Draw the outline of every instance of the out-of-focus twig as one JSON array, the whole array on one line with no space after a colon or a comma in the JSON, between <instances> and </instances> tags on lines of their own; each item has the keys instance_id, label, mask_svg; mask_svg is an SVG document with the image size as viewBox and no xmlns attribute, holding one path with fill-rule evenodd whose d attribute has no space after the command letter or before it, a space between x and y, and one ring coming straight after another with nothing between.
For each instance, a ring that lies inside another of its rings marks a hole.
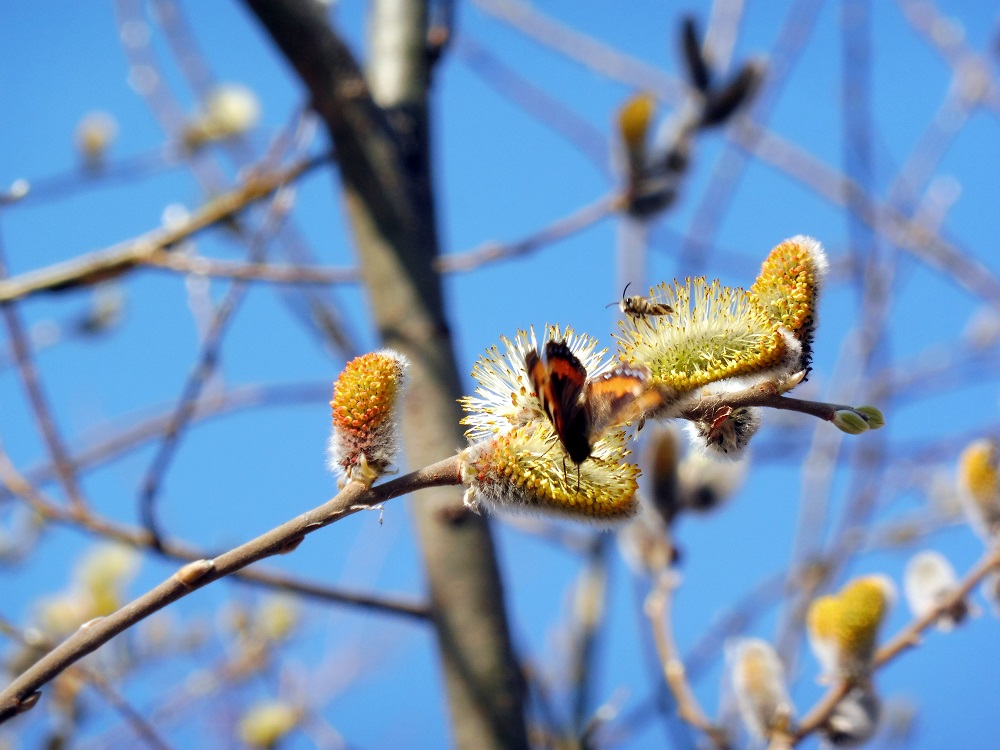
<instances>
[{"instance_id":1,"label":"out-of-focus twig","mask_svg":"<svg viewBox=\"0 0 1000 750\"><path fill-rule=\"evenodd\" d=\"M137 238L107 249L88 254L35 271L0 280L0 303L15 301L39 292L56 291L90 285L125 273L143 261L210 227L218 224L235 215L252 203L265 199L281 187L328 163L332 157L325 155L302 160L284 169L265 174L251 173L240 186L213 199L185 219L171 226L151 231Z\"/></svg>"},{"instance_id":2,"label":"out-of-focus twig","mask_svg":"<svg viewBox=\"0 0 1000 750\"><path fill-rule=\"evenodd\" d=\"M201 397L197 403L193 418L198 421L230 414L246 409L307 403L325 403L330 398L330 384L325 382L312 384L243 385ZM166 411L122 426L111 426L84 448L71 452L71 462L81 471L94 468L139 449L162 434L173 412L173 407ZM34 487L59 478L52 463L44 463L24 472L27 482ZM0 485L0 502L10 499L12 494Z\"/></svg>"},{"instance_id":3,"label":"out-of-focus twig","mask_svg":"<svg viewBox=\"0 0 1000 750\"><path fill-rule=\"evenodd\" d=\"M57 427L47 397L43 390L30 348L29 341L19 314L13 303L0 297L0 313L6 326L16 367L30 404L34 418L45 443L63 487L73 508L82 512L86 505L75 471ZM6 255L2 238L0 236L0 284L4 283L7 274Z\"/></svg>"},{"instance_id":4,"label":"out-of-focus twig","mask_svg":"<svg viewBox=\"0 0 1000 750\"><path fill-rule=\"evenodd\" d=\"M154 545L159 546L162 531L155 511L155 504L161 483L178 445L181 434L193 416L197 401L206 383L215 371L225 330L249 289L247 281L238 279L233 281L213 313L196 362L184 385L172 419L165 429L163 437L143 478L138 499L140 516L144 525L153 537ZM282 185L274 195L265 221L251 243L250 262L262 262L268 244L293 206L293 193L287 185Z\"/></svg>"},{"instance_id":5,"label":"out-of-focus twig","mask_svg":"<svg viewBox=\"0 0 1000 750\"><path fill-rule=\"evenodd\" d=\"M152 550L164 557L184 562L206 559L209 554L181 542L167 539L155 540L146 530L133 528L104 518L88 510L81 512L66 509L50 501L16 470L0 443L0 487L20 499L42 520L62 524L104 538L139 548ZM233 576L247 582L305 596L323 601L355 606L369 610L394 614L418 620L425 619L430 615L426 604L372 594L340 590L327 585L303 580L277 571L255 568L237 571Z\"/></svg>"},{"instance_id":6,"label":"out-of-focus twig","mask_svg":"<svg viewBox=\"0 0 1000 750\"><path fill-rule=\"evenodd\" d=\"M147 746L161 750L169 750L169 746L145 717L144 717L117 691L100 672L81 665L75 665L67 668L66 673L77 677L94 688L103 698L113 710L120 714L134 734ZM0 614L0 633L5 634L25 647L49 650L55 645L41 638L39 633L26 633Z\"/></svg>"},{"instance_id":7,"label":"out-of-focus twig","mask_svg":"<svg viewBox=\"0 0 1000 750\"><path fill-rule=\"evenodd\" d=\"M964 600L975 586L989 574L1000 567L1000 551L991 550L966 576L955 590L922 616L916 618L876 652L874 663L874 669L881 668L905 651L920 644L920 635L937 621L944 614ZM793 740L797 743L822 726L840 701L846 696L853 686L852 682L844 680L834 685L800 721L794 731Z\"/></svg>"},{"instance_id":8,"label":"out-of-focus twig","mask_svg":"<svg viewBox=\"0 0 1000 750\"><path fill-rule=\"evenodd\" d=\"M196 590L236 572L258 560L293 550L306 535L359 511L419 489L461 483L461 469L458 457L452 457L372 488L353 481L334 498L312 510L302 514L248 542L212 559L198 560L187 564L158 586L109 615L87 623L19 676L0 693L0 723L31 708L38 702L39 689L81 658L155 612Z\"/></svg>"},{"instance_id":9,"label":"out-of-focus twig","mask_svg":"<svg viewBox=\"0 0 1000 750\"><path fill-rule=\"evenodd\" d=\"M678 103L684 95L684 84L676 78L656 67L646 64L599 41L590 36L566 27L540 11L534 6L518 0L474 0L474 4L482 11L501 20L519 32L609 78L620 81L635 89L652 91L659 98L669 103Z\"/></svg>"},{"instance_id":10,"label":"out-of-focus twig","mask_svg":"<svg viewBox=\"0 0 1000 750\"><path fill-rule=\"evenodd\" d=\"M444 272L466 271L497 260L515 258L529 253L549 244L586 229L612 214L621 205L620 198L614 194L602 198L549 225L536 233L509 244L490 242L463 253L441 256L435 263L435 269Z\"/></svg>"},{"instance_id":11,"label":"out-of-focus twig","mask_svg":"<svg viewBox=\"0 0 1000 750\"><path fill-rule=\"evenodd\" d=\"M542 89L522 75L483 45L464 35L457 40L454 47L455 57L462 62L485 82L548 128L552 129L581 154L603 175L608 174L608 148L604 134L550 93Z\"/></svg>"},{"instance_id":12,"label":"out-of-focus twig","mask_svg":"<svg viewBox=\"0 0 1000 750\"><path fill-rule=\"evenodd\" d=\"M684 665L674 644L670 624L670 602L675 584L674 575L668 570L663 570L657 575L652 589L646 598L644 610L649 619L665 679L677 703L677 712L683 720L705 733L721 749L729 746L728 739L719 727L715 726L705 714L688 682Z\"/></svg>"}]
</instances>

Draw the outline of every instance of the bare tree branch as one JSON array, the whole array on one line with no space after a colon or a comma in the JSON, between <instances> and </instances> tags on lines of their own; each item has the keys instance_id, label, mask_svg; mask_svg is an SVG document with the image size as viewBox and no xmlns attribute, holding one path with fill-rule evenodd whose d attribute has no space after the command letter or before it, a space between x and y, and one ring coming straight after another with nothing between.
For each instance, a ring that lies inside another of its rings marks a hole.
<instances>
[{"instance_id":1,"label":"bare tree branch","mask_svg":"<svg viewBox=\"0 0 1000 750\"><path fill-rule=\"evenodd\" d=\"M155 612L188 594L266 557L291 552L310 533L359 511L419 489L458 484L461 480L458 457L453 457L372 488L354 481L330 501L287 522L242 545L212 559L197 560L187 564L164 582L110 615L85 623L72 635L19 676L0 693L0 723L37 704L40 688L81 658Z\"/></svg>"}]
</instances>

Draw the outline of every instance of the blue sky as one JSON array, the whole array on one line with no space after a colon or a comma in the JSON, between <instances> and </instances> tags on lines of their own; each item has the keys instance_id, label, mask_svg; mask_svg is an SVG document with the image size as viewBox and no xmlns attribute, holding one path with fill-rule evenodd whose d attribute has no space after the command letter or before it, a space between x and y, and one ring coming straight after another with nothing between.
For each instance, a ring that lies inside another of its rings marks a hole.
<instances>
[{"instance_id":1,"label":"blue sky","mask_svg":"<svg viewBox=\"0 0 1000 750\"><path fill-rule=\"evenodd\" d=\"M434 94L434 144L442 246L447 254L529 235L616 188L608 173L615 111L641 82L621 82L552 50L473 5L460 5L457 47L437 71ZM171 533L213 550L235 545L328 498L335 486L323 463L329 413L324 392L345 361L318 344L273 290L255 285L230 326L217 385L311 383L316 396L297 404L239 412L189 429L164 486L163 519ZM1 28L0 183L58 175L77 168L71 135L82 114L98 108L114 114L120 129L111 156L121 158L160 147L165 136L130 86L112 5L12 3ZM906 19L899 2L872 6L870 66L852 61L870 79L870 190L881 200L920 143L929 121L961 126L917 194L953 195L941 235L998 274L995 184L1000 168L998 109L978 108L962 122L938 113L952 83L952 69ZM443 747L448 735L432 640L421 626L308 604L300 642L286 650L284 669L239 689L225 711L291 688L326 697L320 712L354 747ZM125 279L126 318L105 336L62 343L37 355L42 380L68 445L77 451L117 426L163 410L176 400L199 347L182 276L142 270ZM707 518L683 518L676 533L686 555L673 613L677 642L686 651L721 613L762 579L787 567L798 512L820 494L801 471L817 424L767 417L745 486L728 506ZM647 277L627 279L637 286L705 272L731 285L749 286L769 248L795 233L820 238L838 270L851 255L852 223L843 210L794 177L754 157L732 181L731 199L711 224L706 256L683 255L681 244L732 154L725 132L713 131L698 140L692 169L674 210L648 227ZM533 254L445 278L460 368L467 373L484 348L528 325L569 324L611 346L615 311L604 307L622 294L615 259L623 222L613 218ZM864 440L876 441L899 463L879 479L877 523L925 511L931 503L928 476L949 477L958 451L971 436L996 433L997 373L988 360L963 375L969 382L880 402L890 424L881 434L847 438L831 486L831 527L857 483L850 466ZM0 216L9 271L18 274L132 238L159 225L166 205L199 206L204 194L183 168L138 181L96 187L53 202L27 200ZM985 616L946 636L936 634L877 676L880 692L891 705L914 705L920 716L907 748L984 747L997 697L988 689L999 666L996 618ZM765 127L840 173L859 153L844 131L841 3L810 2L816 14L799 56L754 114ZM914 255L865 230L856 235L895 261L888 324L875 355L875 372L896 363L905 372L952 357L984 302ZM405 503L394 502L379 519L366 513L321 531L273 566L340 585L419 595L422 581ZM260 97L264 116L250 143L260 152L302 103L302 89L238 2L182 4L217 80L246 84ZM568 588L579 570L580 558L498 522L496 530L517 645L545 668L559 669L559 630L568 618ZM652 67L679 76L673 37L683 11L707 21L707 4L639 1L623 5L550 0L534 5L541 12ZM618 559L612 569L608 628L601 641L596 695L603 701L625 686L624 715L654 694L652 655L632 576ZM857 336L859 297L847 274L838 273L823 295L809 395L832 400L851 389L866 403L874 377L857 371L846 348ZM0 615L23 622L38 594L64 589L72 563L94 540L71 530L52 530L25 564L0 571ZM564 105L602 138L606 152L585 157L550 126L493 89L467 60L475 44ZM294 221L322 265L354 264L334 178L323 170L300 182ZM149 445L86 475L83 487L96 511L133 524L137 487L153 454ZM16 466L26 470L46 457L16 373L0 370L0 438ZM975 563L983 546L967 527L956 524L907 549L862 554L848 573L885 572L898 582L909 555L926 545L946 553L961 573ZM143 711L167 692L180 691L192 669L223 658L222 636L214 635L196 659L149 665L123 688ZM771 54L792 2L747 2L733 59ZM986 2L943 7L956 25L937 28L978 52L995 48L995 16ZM220 584L177 605L176 620L219 628L211 608L260 596L237 585ZM88 309L86 293L34 297L18 307L26 324L70 321ZM360 352L377 347L362 290L342 285L331 290ZM362 55L365 3L340 3L337 22ZM168 83L184 110L196 105L157 30L153 31ZM800 713L819 696L812 657L804 655L794 694ZM223 231L199 236L197 250L210 257L238 258L242 248ZM710 713L717 704L722 669L718 660L695 687ZM665 723L654 719L628 738L623 747L660 747ZM149 557L130 591L137 595L173 570ZM163 732L179 745L223 729L208 721L208 731L169 724ZM771 639L779 611L769 607L748 631ZM359 654L373 663L346 686L337 681ZM901 602L886 623L890 634L909 621ZM10 527L17 512L0 504L0 524ZM104 712L87 730L98 734L111 720ZM227 285L215 280L209 291L218 301ZM919 465L902 463L930 445ZM983 70L995 76L995 53ZM461 446L441 446L442 458Z\"/></svg>"}]
</instances>

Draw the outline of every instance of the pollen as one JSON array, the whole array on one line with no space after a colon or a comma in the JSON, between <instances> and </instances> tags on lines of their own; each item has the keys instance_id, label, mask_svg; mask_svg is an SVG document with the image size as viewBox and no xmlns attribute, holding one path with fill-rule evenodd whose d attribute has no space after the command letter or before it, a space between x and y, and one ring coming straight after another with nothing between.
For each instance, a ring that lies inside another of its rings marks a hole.
<instances>
[{"instance_id":1,"label":"pollen","mask_svg":"<svg viewBox=\"0 0 1000 750\"><path fill-rule=\"evenodd\" d=\"M331 405L334 423L340 428L359 435L385 419L392 413L400 377L398 362L381 354L368 353L351 361L336 381Z\"/></svg>"},{"instance_id":2,"label":"pollen","mask_svg":"<svg viewBox=\"0 0 1000 750\"><path fill-rule=\"evenodd\" d=\"M627 318L619 322L621 331L617 337L621 348L620 358L629 364L648 367L654 384L672 388L680 395L720 380L767 374L778 368L791 373L798 361L799 348L753 300L751 294L742 289L723 286L717 279L709 283L703 276L682 282L664 283L650 290L651 301L670 305L674 310L673 315L656 318Z\"/></svg>"},{"instance_id":3,"label":"pollen","mask_svg":"<svg viewBox=\"0 0 1000 750\"><path fill-rule=\"evenodd\" d=\"M475 445L464 452L463 477L478 500L492 510L549 513L602 523L612 523L631 518L638 511L637 488L638 467L626 461L625 436L623 429L613 432L597 443L590 458L578 466L570 462L547 424L540 423L513 428L491 439Z\"/></svg>"},{"instance_id":4,"label":"pollen","mask_svg":"<svg viewBox=\"0 0 1000 750\"><path fill-rule=\"evenodd\" d=\"M815 600L810 607L807 618L810 645L826 673L849 677L859 677L868 674L876 648L879 629L894 599L895 589L890 580L879 574L855 579L847 583L838 594L824 596Z\"/></svg>"},{"instance_id":5,"label":"pollen","mask_svg":"<svg viewBox=\"0 0 1000 750\"><path fill-rule=\"evenodd\" d=\"M331 468L349 478L362 478L354 475L363 469L365 473L374 472L372 479L383 471L394 460L397 450L398 402L404 383L406 360L396 352L386 350L362 355L350 361L335 382L331 405L333 429L329 447Z\"/></svg>"},{"instance_id":6,"label":"pollen","mask_svg":"<svg viewBox=\"0 0 1000 750\"><path fill-rule=\"evenodd\" d=\"M763 310L770 320L792 333L803 346L803 368L808 369L811 358L812 342L816 325L816 311L821 282L828 268L828 261L820 243L812 238L800 235L786 240L773 248L763 264L759 275L749 291L753 302Z\"/></svg>"},{"instance_id":7,"label":"pollen","mask_svg":"<svg viewBox=\"0 0 1000 750\"><path fill-rule=\"evenodd\" d=\"M879 627L887 611L889 602L883 585L877 577L865 577L849 583L840 593L841 615L837 630L837 637L841 645L846 651L862 653L870 652L874 649Z\"/></svg>"}]
</instances>

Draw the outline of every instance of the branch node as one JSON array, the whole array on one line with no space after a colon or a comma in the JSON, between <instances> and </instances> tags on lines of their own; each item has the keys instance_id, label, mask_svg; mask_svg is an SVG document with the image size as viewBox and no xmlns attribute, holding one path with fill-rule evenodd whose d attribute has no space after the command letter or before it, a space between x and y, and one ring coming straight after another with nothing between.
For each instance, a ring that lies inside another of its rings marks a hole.
<instances>
[{"instance_id":1,"label":"branch node","mask_svg":"<svg viewBox=\"0 0 1000 750\"><path fill-rule=\"evenodd\" d=\"M188 588L193 587L196 582L212 571L215 567L214 561L206 559L199 559L191 562L183 566L176 572L174 577L183 585Z\"/></svg>"},{"instance_id":2,"label":"branch node","mask_svg":"<svg viewBox=\"0 0 1000 750\"><path fill-rule=\"evenodd\" d=\"M41 691L35 691L24 698L17 701L16 708L16 713L23 713L33 708L38 702L41 696Z\"/></svg>"}]
</instances>

